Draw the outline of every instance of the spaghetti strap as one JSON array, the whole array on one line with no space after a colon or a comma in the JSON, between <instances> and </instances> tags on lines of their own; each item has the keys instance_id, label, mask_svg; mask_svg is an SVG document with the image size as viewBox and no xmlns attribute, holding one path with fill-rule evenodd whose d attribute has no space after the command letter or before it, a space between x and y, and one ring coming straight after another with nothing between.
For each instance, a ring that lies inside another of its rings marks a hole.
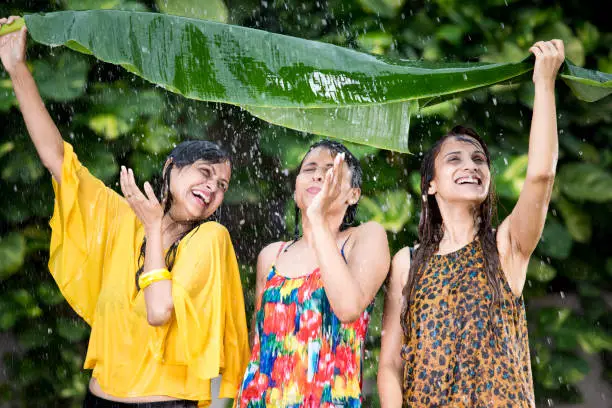
<instances>
[{"instance_id":1,"label":"spaghetti strap","mask_svg":"<svg viewBox=\"0 0 612 408\"><path fill-rule=\"evenodd\" d=\"M288 242L282 242L277 253L275 260L277 261L280 255L285 247L287 243Z\"/></svg>"},{"instance_id":2,"label":"spaghetti strap","mask_svg":"<svg viewBox=\"0 0 612 408\"><path fill-rule=\"evenodd\" d=\"M344 242L342 246L340 251L343 258L345 262L346 264L347 262L347 260L344 251L346 245L351 236L350 234Z\"/></svg>"}]
</instances>

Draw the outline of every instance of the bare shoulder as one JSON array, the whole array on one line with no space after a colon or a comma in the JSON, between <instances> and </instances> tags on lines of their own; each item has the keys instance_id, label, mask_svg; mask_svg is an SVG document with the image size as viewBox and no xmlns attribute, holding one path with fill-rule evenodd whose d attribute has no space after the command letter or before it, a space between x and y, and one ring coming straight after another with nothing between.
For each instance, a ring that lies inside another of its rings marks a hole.
<instances>
[{"instance_id":1,"label":"bare shoulder","mask_svg":"<svg viewBox=\"0 0 612 408\"><path fill-rule=\"evenodd\" d=\"M279 241L270 244L263 248L260 252L258 256L257 265L257 274L267 273L270 266L274 263L277 256L281 248L284 243L283 241Z\"/></svg>"},{"instance_id":2,"label":"bare shoulder","mask_svg":"<svg viewBox=\"0 0 612 408\"><path fill-rule=\"evenodd\" d=\"M358 226L354 227L360 240L366 240L370 242L378 240L384 240L384 242L387 242L387 235L386 231L383 226L379 223L374 221L369 221Z\"/></svg>"},{"instance_id":3,"label":"bare shoulder","mask_svg":"<svg viewBox=\"0 0 612 408\"><path fill-rule=\"evenodd\" d=\"M409 268L410 266L411 258L411 254L410 247L406 246L398 251L393 258L393 265L396 266L401 267L405 267Z\"/></svg>"},{"instance_id":4,"label":"bare shoulder","mask_svg":"<svg viewBox=\"0 0 612 408\"><path fill-rule=\"evenodd\" d=\"M395 281L400 281L402 285L406 283L408 279L409 272L411 264L411 254L410 247L407 246L398 251L393 258L391 268L391 279Z\"/></svg>"}]
</instances>

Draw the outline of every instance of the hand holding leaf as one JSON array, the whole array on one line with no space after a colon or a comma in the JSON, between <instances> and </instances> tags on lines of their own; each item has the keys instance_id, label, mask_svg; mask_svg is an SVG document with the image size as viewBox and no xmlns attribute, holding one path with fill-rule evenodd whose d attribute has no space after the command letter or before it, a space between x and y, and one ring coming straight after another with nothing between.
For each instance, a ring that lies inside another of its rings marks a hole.
<instances>
[{"instance_id":1,"label":"hand holding leaf","mask_svg":"<svg viewBox=\"0 0 612 408\"><path fill-rule=\"evenodd\" d=\"M13 32L0 36L0 58L4 67L9 74L13 74L19 65L25 63L26 37L27 29L24 25L19 31ZM15 23L21 17L14 16L7 18L0 18L0 29L4 27Z\"/></svg>"}]
</instances>

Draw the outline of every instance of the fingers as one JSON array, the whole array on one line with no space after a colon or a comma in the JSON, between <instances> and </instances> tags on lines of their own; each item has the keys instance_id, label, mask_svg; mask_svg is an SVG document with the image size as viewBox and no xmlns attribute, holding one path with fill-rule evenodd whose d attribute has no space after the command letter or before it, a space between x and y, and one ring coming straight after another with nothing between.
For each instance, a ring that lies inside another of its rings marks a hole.
<instances>
[{"instance_id":1,"label":"fingers","mask_svg":"<svg viewBox=\"0 0 612 408\"><path fill-rule=\"evenodd\" d=\"M120 184L122 192L128 201L145 201L147 200L155 204L159 204L159 202L152 187L149 182L145 182L144 187L145 194L144 195L138 186L137 186L132 169L126 168L125 166L121 166L120 177Z\"/></svg>"},{"instance_id":2,"label":"fingers","mask_svg":"<svg viewBox=\"0 0 612 408\"><path fill-rule=\"evenodd\" d=\"M562 40L555 39L548 41L538 41L528 50L538 56L543 56L564 57L564 44Z\"/></svg>"},{"instance_id":3,"label":"fingers","mask_svg":"<svg viewBox=\"0 0 612 408\"><path fill-rule=\"evenodd\" d=\"M159 204L159 202L152 187L149 182L145 182L144 185L144 190L147 197L151 202Z\"/></svg>"},{"instance_id":4,"label":"fingers","mask_svg":"<svg viewBox=\"0 0 612 408\"><path fill-rule=\"evenodd\" d=\"M11 16L7 18L0 18L0 26L3 25L9 25L13 23L15 21L21 18L22 17L16 16Z\"/></svg>"},{"instance_id":5,"label":"fingers","mask_svg":"<svg viewBox=\"0 0 612 408\"><path fill-rule=\"evenodd\" d=\"M124 195L128 200L134 200L141 197L138 195L142 196L142 194L136 185L132 169L128 169L124 166L121 167L120 180L121 188Z\"/></svg>"},{"instance_id":6,"label":"fingers","mask_svg":"<svg viewBox=\"0 0 612 408\"><path fill-rule=\"evenodd\" d=\"M334 160L334 187L339 188L341 187L344 174L343 173L343 166L345 157L345 153L340 153L338 154L337 154Z\"/></svg>"},{"instance_id":7,"label":"fingers","mask_svg":"<svg viewBox=\"0 0 612 408\"><path fill-rule=\"evenodd\" d=\"M129 199L131 195L129 189L127 185L127 170L125 166L121 166L120 175L120 184L121 190L124 196Z\"/></svg>"},{"instance_id":8,"label":"fingers","mask_svg":"<svg viewBox=\"0 0 612 408\"><path fill-rule=\"evenodd\" d=\"M536 45L534 45L528 50L532 53L537 57L539 57L543 56L543 53L539 46L538 46L536 42Z\"/></svg>"},{"instance_id":9,"label":"fingers","mask_svg":"<svg viewBox=\"0 0 612 408\"><path fill-rule=\"evenodd\" d=\"M558 39L554 39L550 41L555 47L558 53L559 57L562 57L560 58L565 59L565 55L564 44L562 40Z\"/></svg>"}]
</instances>

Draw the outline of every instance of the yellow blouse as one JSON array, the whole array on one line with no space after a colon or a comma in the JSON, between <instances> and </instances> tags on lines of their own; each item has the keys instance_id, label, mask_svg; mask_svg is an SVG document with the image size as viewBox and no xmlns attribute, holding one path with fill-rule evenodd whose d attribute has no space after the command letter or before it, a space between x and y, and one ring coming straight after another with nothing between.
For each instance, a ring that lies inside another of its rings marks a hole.
<instances>
[{"instance_id":1,"label":"yellow blouse","mask_svg":"<svg viewBox=\"0 0 612 408\"><path fill-rule=\"evenodd\" d=\"M248 340L243 295L235 253L227 230L216 222L207 222L190 232L179 244L173 269L172 293L174 305L174 317L165 326L153 327L148 324L143 292L137 290L135 282L139 253L144 234L142 225L124 199L93 176L78 160L70 144L65 143L60 186L54 180L55 208L50 224L52 229L49 268L61 291L71 306L92 328L84 368L93 370L92 374L106 393L119 397L165 395L181 399L198 400L201 406L207 406L211 399L210 380L222 373L219 398L233 398L241 381L249 356Z\"/></svg>"}]
</instances>

